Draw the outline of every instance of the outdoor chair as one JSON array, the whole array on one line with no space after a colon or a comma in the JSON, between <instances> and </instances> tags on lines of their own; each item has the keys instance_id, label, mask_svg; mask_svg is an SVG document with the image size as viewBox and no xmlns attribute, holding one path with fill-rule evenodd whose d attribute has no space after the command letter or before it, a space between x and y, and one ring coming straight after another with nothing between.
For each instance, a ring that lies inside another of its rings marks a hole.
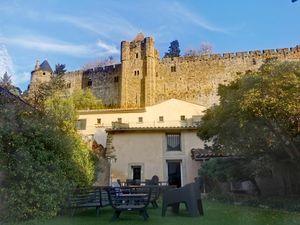
<instances>
[{"instance_id":1,"label":"outdoor chair","mask_svg":"<svg viewBox=\"0 0 300 225\"><path fill-rule=\"evenodd\" d=\"M145 182L146 186L151 186L152 191L151 192L151 196L150 201L153 207L154 208L158 208L157 200L158 200L160 193L160 187L158 186L159 184L159 179L157 175L155 175L150 179L152 180L146 179Z\"/></svg>"},{"instance_id":2,"label":"outdoor chair","mask_svg":"<svg viewBox=\"0 0 300 225\"><path fill-rule=\"evenodd\" d=\"M134 180L132 179L126 179L126 183L125 181L126 185L127 186L134 185Z\"/></svg>"},{"instance_id":3,"label":"outdoor chair","mask_svg":"<svg viewBox=\"0 0 300 225\"><path fill-rule=\"evenodd\" d=\"M200 184L198 179L195 183L186 184L185 186L180 188L170 189L165 192L163 196L162 215L164 217L168 206L171 206L173 210L174 214L179 212L179 207L180 203L185 203L185 205L188 211L191 216L195 216L204 215L203 210L200 191Z\"/></svg>"},{"instance_id":4,"label":"outdoor chair","mask_svg":"<svg viewBox=\"0 0 300 225\"><path fill-rule=\"evenodd\" d=\"M108 193L109 200L112 207L114 211L113 215L112 220L118 219L121 213L121 212L128 211L138 211L140 215L142 215L145 221L146 220L150 217L149 216L147 212L147 207L150 201L151 192L151 188L149 187L144 187L140 186L142 187L131 187L133 188L125 187L121 187L118 189L113 188L109 189Z\"/></svg>"}]
</instances>

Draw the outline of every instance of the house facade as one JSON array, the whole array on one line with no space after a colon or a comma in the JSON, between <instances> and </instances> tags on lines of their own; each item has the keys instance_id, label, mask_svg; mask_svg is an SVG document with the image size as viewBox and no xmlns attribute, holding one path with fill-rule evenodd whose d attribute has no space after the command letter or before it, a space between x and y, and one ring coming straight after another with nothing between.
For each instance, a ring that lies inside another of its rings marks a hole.
<instances>
[{"instance_id":1,"label":"house facade","mask_svg":"<svg viewBox=\"0 0 300 225\"><path fill-rule=\"evenodd\" d=\"M197 126L206 108L200 105L176 99L171 99L158 104L143 108L132 109L88 110L80 111L78 123L78 129L80 133L88 139L93 139L107 149L108 157L112 158L110 168L110 179L114 180L118 179L123 180L129 179L140 180L151 179L152 175L157 175L161 181L165 181L180 186L193 181L198 174L200 164L191 158L191 149L196 148L203 147L204 143L197 136Z\"/></svg>"}]
</instances>

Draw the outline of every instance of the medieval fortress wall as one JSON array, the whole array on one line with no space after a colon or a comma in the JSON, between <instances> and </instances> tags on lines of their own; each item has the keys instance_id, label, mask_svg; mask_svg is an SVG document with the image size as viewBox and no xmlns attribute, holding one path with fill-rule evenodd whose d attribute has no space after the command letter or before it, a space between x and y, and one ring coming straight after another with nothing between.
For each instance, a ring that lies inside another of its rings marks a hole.
<instances>
[{"instance_id":1,"label":"medieval fortress wall","mask_svg":"<svg viewBox=\"0 0 300 225\"><path fill-rule=\"evenodd\" d=\"M195 57L163 58L158 66L158 71L156 83L156 101L159 102L172 97L200 104L207 107L218 102L217 89L219 84L227 84L248 71L256 71L266 59L273 58L284 61L285 60L300 60L300 46L289 49L288 48L272 50L268 50L243 52L206 55ZM171 72L171 67L176 66L176 72Z\"/></svg>"},{"instance_id":2,"label":"medieval fortress wall","mask_svg":"<svg viewBox=\"0 0 300 225\"><path fill-rule=\"evenodd\" d=\"M96 68L85 71L76 71L67 73L64 77L71 91L80 88L90 88L95 96L103 101L104 105L125 108L139 108L152 105L173 98L183 100L199 104L208 107L218 102L217 91L218 84L226 84L240 76L245 72L250 70L254 71L258 69L267 58L276 58L280 60L300 60L300 46L289 48L244 52L218 54L206 55L194 57L183 57L165 58L160 60L158 51L154 48L154 39L150 37L145 38L140 34L131 42L123 41L121 44L121 64Z\"/></svg>"}]
</instances>

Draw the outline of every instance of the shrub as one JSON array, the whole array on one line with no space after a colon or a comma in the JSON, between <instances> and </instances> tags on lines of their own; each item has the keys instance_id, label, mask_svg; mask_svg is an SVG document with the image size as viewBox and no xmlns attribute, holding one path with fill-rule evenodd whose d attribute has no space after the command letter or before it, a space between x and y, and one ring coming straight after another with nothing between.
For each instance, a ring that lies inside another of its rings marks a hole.
<instances>
[{"instance_id":1,"label":"shrub","mask_svg":"<svg viewBox=\"0 0 300 225\"><path fill-rule=\"evenodd\" d=\"M77 186L86 186L92 183L94 176L94 167L91 154L89 149L75 130L68 131L61 129L53 119L49 119L39 112L25 111L17 107L6 108L5 105L0 110L0 169L5 175L4 181L1 185L0 193L2 197L4 206L0 213L1 220L6 221L16 221L51 217L56 215L64 204L69 189Z\"/></svg>"},{"instance_id":2,"label":"shrub","mask_svg":"<svg viewBox=\"0 0 300 225\"><path fill-rule=\"evenodd\" d=\"M295 211L300 212L300 207L299 198L300 196L278 196L260 197L244 194L238 194L230 193L224 194L216 193L210 192L207 197L210 199L219 201L224 203L231 204L241 204L241 205L257 207L270 208L283 210L290 211Z\"/></svg>"}]
</instances>

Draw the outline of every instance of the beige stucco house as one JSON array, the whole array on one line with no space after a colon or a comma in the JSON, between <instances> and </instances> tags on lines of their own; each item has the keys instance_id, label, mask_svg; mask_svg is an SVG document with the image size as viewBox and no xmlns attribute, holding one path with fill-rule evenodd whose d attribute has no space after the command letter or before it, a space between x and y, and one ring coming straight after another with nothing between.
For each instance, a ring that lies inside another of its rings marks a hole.
<instances>
[{"instance_id":1,"label":"beige stucco house","mask_svg":"<svg viewBox=\"0 0 300 225\"><path fill-rule=\"evenodd\" d=\"M89 139L93 139L105 147L110 148L110 152L115 156L115 160L111 160L111 166L110 173L112 179L133 179L140 180L151 179L152 175L157 175L161 181L167 181L172 184L183 185L187 183L192 182L197 175L200 163L191 159L191 149L196 148L202 148L204 144L197 136L197 125L201 119L205 109L203 106L176 99L171 99L161 103L143 108L133 109L117 109L95 110L88 110L80 111L80 116L78 122L78 129L82 135Z\"/></svg>"}]
</instances>

